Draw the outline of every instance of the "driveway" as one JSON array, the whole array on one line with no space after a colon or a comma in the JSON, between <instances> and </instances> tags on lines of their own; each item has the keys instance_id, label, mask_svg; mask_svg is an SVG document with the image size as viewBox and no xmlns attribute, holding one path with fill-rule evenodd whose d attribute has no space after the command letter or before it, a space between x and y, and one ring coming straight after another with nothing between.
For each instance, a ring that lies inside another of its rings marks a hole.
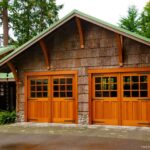
<instances>
[{"instance_id":1,"label":"driveway","mask_svg":"<svg viewBox=\"0 0 150 150\"><path fill-rule=\"evenodd\" d=\"M125 127L103 126L88 126L66 125L61 125L55 124L57 125L47 124L36 124L27 123L23 124L17 124L4 126L0 126L0 150L57 150L140 150L144 150L150 149L150 129L148 128Z\"/></svg>"}]
</instances>

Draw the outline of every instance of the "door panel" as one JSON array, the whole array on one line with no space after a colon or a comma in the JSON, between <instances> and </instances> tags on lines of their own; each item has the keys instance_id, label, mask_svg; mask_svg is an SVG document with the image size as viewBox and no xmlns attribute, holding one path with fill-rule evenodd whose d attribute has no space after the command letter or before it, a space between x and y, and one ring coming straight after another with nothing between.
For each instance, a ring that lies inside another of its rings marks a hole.
<instances>
[{"instance_id":1,"label":"door panel","mask_svg":"<svg viewBox=\"0 0 150 150\"><path fill-rule=\"evenodd\" d=\"M37 78L32 78L28 79L28 94L27 109L28 107L27 115L28 121L41 122L48 122L50 119L50 102L48 98L48 94L49 88L48 86L49 82L49 78L47 77L35 77Z\"/></svg>"},{"instance_id":2,"label":"door panel","mask_svg":"<svg viewBox=\"0 0 150 150\"><path fill-rule=\"evenodd\" d=\"M27 111L27 119L28 121L37 122L45 122L64 123L75 123L76 117L76 111L75 90L75 84L76 84L74 75L63 75L65 76L59 75L53 75L49 76L33 77L28 78L28 90Z\"/></svg>"},{"instance_id":3,"label":"door panel","mask_svg":"<svg viewBox=\"0 0 150 150\"><path fill-rule=\"evenodd\" d=\"M50 114L50 102L46 101L41 100L43 101L42 102L40 101L34 100L36 101L30 100L28 100L28 121L37 122L49 122L50 120L49 116Z\"/></svg>"},{"instance_id":4,"label":"door panel","mask_svg":"<svg viewBox=\"0 0 150 150\"><path fill-rule=\"evenodd\" d=\"M150 83L149 80L149 75L147 74L139 74L135 73L129 74L125 73L127 74L122 74L122 100L121 98L122 102L122 125L139 126L146 126L150 125L150 120L148 116L149 116L150 112L150 101L149 96L150 98L149 92L149 88L148 84Z\"/></svg>"},{"instance_id":5,"label":"door panel","mask_svg":"<svg viewBox=\"0 0 150 150\"><path fill-rule=\"evenodd\" d=\"M120 103L118 100L117 89L118 91L118 85L117 81L118 79L118 75L114 74L105 74L107 75L102 74L104 75L99 75L93 76L92 83L92 87L93 91L92 96L92 106L93 114L92 112L93 123L96 124L111 124L116 125L118 124L119 116Z\"/></svg>"},{"instance_id":6,"label":"door panel","mask_svg":"<svg viewBox=\"0 0 150 150\"><path fill-rule=\"evenodd\" d=\"M75 99L74 96L74 86L72 85L76 84L74 82L74 78L71 76L54 76L56 77L52 77L52 88L53 86L52 93L52 121L55 122L72 123L76 122L75 121L74 110Z\"/></svg>"},{"instance_id":7,"label":"door panel","mask_svg":"<svg viewBox=\"0 0 150 150\"><path fill-rule=\"evenodd\" d=\"M147 73L118 73L116 74L96 74L92 76L92 120L93 124L104 124L119 125L140 126L150 126L150 75Z\"/></svg>"}]
</instances>

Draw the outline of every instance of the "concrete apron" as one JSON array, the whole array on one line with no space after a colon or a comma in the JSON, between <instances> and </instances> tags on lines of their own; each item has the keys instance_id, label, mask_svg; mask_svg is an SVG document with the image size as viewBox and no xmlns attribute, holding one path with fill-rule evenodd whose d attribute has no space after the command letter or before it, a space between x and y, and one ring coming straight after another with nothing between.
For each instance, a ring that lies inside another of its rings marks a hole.
<instances>
[{"instance_id":1,"label":"concrete apron","mask_svg":"<svg viewBox=\"0 0 150 150\"><path fill-rule=\"evenodd\" d=\"M74 124L70 124L54 123L43 123L27 122L18 122L10 125L13 126L17 126L32 127L69 127L84 128L99 128L114 129L120 129L135 130L143 130L147 131L146 130L150 131L150 127L145 127L129 126L124 126L108 125L90 125Z\"/></svg>"},{"instance_id":2,"label":"concrete apron","mask_svg":"<svg viewBox=\"0 0 150 150\"><path fill-rule=\"evenodd\" d=\"M68 135L86 136L99 137L109 138L124 139L129 139L146 141L150 141L150 128L148 127L142 127L124 126L120 126L102 125L87 125L71 124L67 124L49 123L40 123L24 122L20 122L22 123L17 123L9 125L9 131L15 129L20 129L16 132L20 133L42 134ZM1 133L1 129L0 131Z\"/></svg>"}]
</instances>

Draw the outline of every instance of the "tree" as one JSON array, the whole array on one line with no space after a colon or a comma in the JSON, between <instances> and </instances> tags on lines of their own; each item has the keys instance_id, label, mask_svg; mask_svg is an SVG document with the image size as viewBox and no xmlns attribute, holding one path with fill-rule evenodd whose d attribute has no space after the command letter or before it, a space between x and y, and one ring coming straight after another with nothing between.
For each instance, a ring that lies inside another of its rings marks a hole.
<instances>
[{"instance_id":1,"label":"tree","mask_svg":"<svg viewBox=\"0 0 150 150\"><path fill-rule=\"evenodd\" d=\"M9 33L8 22L8 0L4 0L0 2L0 14L1 14L0 18L1 22L0 20L0 25L4 24L3 25L3 45L6 46L8 45L9 38L9 34L8 31Z\"/></svg>"},{"instance_id":2,"label":"tree","mask_svg":"<svg viewBox=\"0 0 150 150\"><path fill-rule=\"evenodd\" d=\"M61 8L62 10L63 5L56 5L56 0L10 0L9 3L8 11L9 21L9 26L12 28L16 42L15 42L17 45L21 45L29 40L40 32L47 28L48 27L54 22L58 20L58 13ZM3 5L0 5L1 6L3 7ZM7 0L2 0L5 1Z\"/></svg>"},{"instance_id":3,"label":"tree","mask_svg":"<svg viewBox=\"0 0 150 150\"><path fill-rule=\"evenodd\" d=\"M135 6L133 5L134 6L130 6L128 10L128 14L127 17L122 17L120 20L119 26L122 28L123 28L132 32L136 32L137 33L138 32L139 24L139 19L138 12Z\"/></svg>"},{"instance_id":4,"label":"tree","mask_svg":"<svg viewBox=\"0 0 150 150\"><path fill-rule=\"evenodd\" d=\"M140 34L146 37L150 38L150 1L149 1L144 8L143 12L141 13L140 22Z\"/></svg>"}]
</instances>

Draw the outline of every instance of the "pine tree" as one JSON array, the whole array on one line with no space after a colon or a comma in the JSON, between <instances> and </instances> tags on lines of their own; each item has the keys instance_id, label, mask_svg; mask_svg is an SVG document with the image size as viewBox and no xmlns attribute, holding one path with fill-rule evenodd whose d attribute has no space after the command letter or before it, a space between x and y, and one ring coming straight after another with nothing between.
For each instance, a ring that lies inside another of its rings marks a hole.
<instances>
[{"instance_id":1,"label":"pine tree","mask_svg":"<svg viewBox=\"0 0 150 150\"><path fill-rule=\"evenodd\" d=\"M140 34L146 37L150 38L150 1L149 1L144 8L143 12L141 13L140 22Z\"/></svg>"},{"instance_id":2,"label":"pine tree","mask_svg":"<svg viewBox=\"0 0 150 150\"><path fill-rule=\"evenodd\" d=\"M62 10L63 5L56 5L56 0L10 0L8 4L8 15L9 25L12 29L14 34L15 40L16 38L15 44L20 45L21 45L26 42L39 33L48 27L54 22L58 20L58 13L61 8ZM4 1L9 1L7 0L3 0L0 4L0 12L4 7ZM1 18L1 23L2 21L4 25L4 20L3 22ZM2 19L4 15L2 13Z\"/></svg>"},{"instance_id":3,"label":"pine tree","mask_svg":"<svg viewBox=\"0 0 150 150\"><path fill-rule=\"evenodd\" d=\"M138 12L135 6L133 5L134 6L130 6L128 10L128 14L127 17L122 17L120 20L119 26L122 28L123 28L132 32L136 32L137 34L139 26L139 21Z\"/></svg>"}]
</instances>

